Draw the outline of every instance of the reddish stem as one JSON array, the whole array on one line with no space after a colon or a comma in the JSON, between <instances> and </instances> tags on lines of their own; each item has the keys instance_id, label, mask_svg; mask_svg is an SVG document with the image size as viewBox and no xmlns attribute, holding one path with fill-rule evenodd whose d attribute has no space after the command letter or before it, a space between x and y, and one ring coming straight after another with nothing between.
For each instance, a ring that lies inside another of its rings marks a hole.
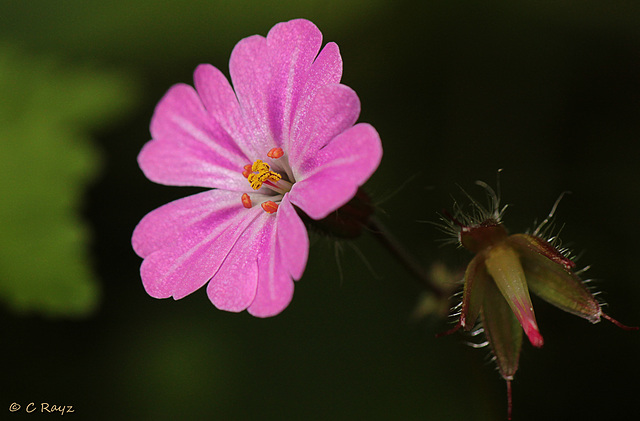
<instances>
[{"instance_id":1,"label":"reddish stem","mask_svg":"<svg viewBox=\"0 0 640 421\"><path fill-rule=\"evenodd\" d=\"M508 420L512 420L512 395L511 382L510 380L506 380L507 388L507 394L508 416Z\"/></svg>"},{"instance_id":2,"label":"reddish stem","mask_svg":"<svg viewBox=\"0 0 640 421\"><path fill-rule=\"evenodd\" d=\"M461 328L461 324L458 322L453 328L441 333L437 334L436 333L436 338L447 336L454 333L460 329Z\"/></svg>"},{"instance_id":3,"label":"reddish stem","mask_svg":"<svg viewBox=\"0 0 640 421\"><path fill-rule=\"evenodd\" d=\"M376 217L370 217L368 225L372 234L405 266L410 273L439 299L446 299L448 295L448 291L430 278L420 262L412 255L408 253L404 247Z\"/></svg>"},{"instance_id":4,"label":"reddish stem","mask_svg":"<svg viewBox=\"0 0 640 421\"><path fill-rule=\"evenodd\" d=\"M604 313L602 313L602 317L609 321L618 327L624 330L632 331L633 330L639 330L640 328L640 327L632 326L628 326L623 324Z\"/></svg>"}]
</instances>

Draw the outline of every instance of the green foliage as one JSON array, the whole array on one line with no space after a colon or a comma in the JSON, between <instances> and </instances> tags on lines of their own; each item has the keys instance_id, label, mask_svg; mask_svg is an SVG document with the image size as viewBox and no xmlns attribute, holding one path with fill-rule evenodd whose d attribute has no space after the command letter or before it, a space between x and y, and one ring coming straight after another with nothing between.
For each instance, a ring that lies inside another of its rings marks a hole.
<instances>
[{"instance_id":1,"label":"green foliage","mask_svg":"<svg viewBox=\"0 0 640 421\"><path fill-rule=\"evenodd\" d=\"M34 0L29 2L16 2L0 6L0 15L11 16L0 28L0 35L19 37L22 42L52 51L63 51L67 54L106 57L132 63L147 65L152 64L165 67L182 59L219 55L227 57L233 45L242 38L258 33L264 36L275 23L301 17L311 18L327 34L336 28L352 26L356 21L389 6L388 0L269 0L265 1L247 0L213 0L199 1L165 0L161 2L154 0L114 0L107 2L95 2L79 0L56 2L45 0Z\"/></svg>"},{"instance_id":2,"label":"green foliage","mask_svg":"<svg viewBox=\"0 0 640 421\"><path fill-rule=\"evenodd\" d=\"M83 315L94 309L98 301L98 287L91 270L88 254L89 232L79 213L84 190L97 174L101 156L89 139L88 130L106 122L132 102L129 86L119 75L90 68L74 68L62 65L51 58L32 57L0 43L0 171L0 300L19 312L36 312L48 315Z\"/></svg>"}]
</instances>

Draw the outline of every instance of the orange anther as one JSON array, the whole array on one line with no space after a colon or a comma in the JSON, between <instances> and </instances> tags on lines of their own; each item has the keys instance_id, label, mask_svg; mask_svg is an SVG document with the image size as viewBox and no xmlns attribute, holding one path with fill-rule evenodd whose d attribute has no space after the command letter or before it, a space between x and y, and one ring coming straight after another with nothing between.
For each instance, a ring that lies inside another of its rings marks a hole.
<instances>
[{"instance_id":1,"label":"orange anther","mask_svg":"<svg viewBox=\"0 0 640 421\"><path fill-rule=\"evenodd\" d=\"M252 172L252 164L248 164L243 167L244 169L244 171L242 173L245 178L248 178L249 176Z\"/></svg>"},{"instance_id":2,"label":"orange anther","mask_svg":"<svg viewBox=\"0 0 640 421\"><path fill-rule=\"evenodd\" d=\"M277 159L283 156L285 154L284 153L283 149L279 148L272 148L267 154L268 157L273 159Z\"/></svg>"},{"instance_id":3,"label":"orange anther","mask_svg":"<svg viewBox=\"0 0 640 421\"><path fill-rule=\"evenodd\" d=\"M263 202L261 205L264 211L270 214L272 214L276 212L278 208L278 204L272 201L265 201L267 202Z\"/></svg>"},{"instance_id":4,"label":"orange anther","mask_svg":"<svg viewBox=\"0 0 640 421\"><path fill-rule=\"evenodd\" d=\"M246 193L244 193L241 198L243 206L246 208L250 209L252 206L252 202L250 196Z\"/></svg>"}]
</instances>

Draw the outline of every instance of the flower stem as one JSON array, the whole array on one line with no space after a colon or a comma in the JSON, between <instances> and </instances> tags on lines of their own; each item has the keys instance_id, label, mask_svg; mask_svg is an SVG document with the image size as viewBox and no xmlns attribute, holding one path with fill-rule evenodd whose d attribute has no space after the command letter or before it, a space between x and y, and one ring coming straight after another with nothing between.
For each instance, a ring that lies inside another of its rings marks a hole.
<instances>
[{"instance_id":1,"label":"flower stem","mask_svg":"<svg viewBox=\"0 0 640 421\"><path fill-rule=\"evenodd\" d=\"M398 259L420 284L434 294L438 298L442 299L447 298L447 292L430 278L427 272L414 256L410 254L400 242L381 222L377 217L371 216L368 223L368 227L375 238L379 241Z\"/></svg>"}]
</instances>

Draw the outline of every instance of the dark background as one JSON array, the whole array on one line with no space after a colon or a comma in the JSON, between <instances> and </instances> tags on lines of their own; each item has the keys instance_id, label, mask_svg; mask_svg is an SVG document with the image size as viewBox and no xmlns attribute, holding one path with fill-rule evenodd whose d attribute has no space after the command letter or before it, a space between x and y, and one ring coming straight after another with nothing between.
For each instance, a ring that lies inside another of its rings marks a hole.
<instances>
[{"instance_id":1,"label":"dark background","mask_svg":"<svg viewBox=\"0 0 640 421\"><path fill-rule=\"evenodd\" d=\"M443 234L423 221L437 221L437 213L461 196L459 186L483 200L483 191L473 183L478 179L494 184L500 167L503 202L511 204L504 219L511 232L524 231L546 215L561 192L569 189L557 212L564 244L573 247L603 293L607 312L624 323L640 324L638 268L640 196L640 4L634 1L479 2L390 0L281 2L165 1L53 1L5 2L0 8L0 38L29 54L53 56L68 66L90 65L113 70L132 82L133 106L90 132L102 155L102 171L82 193L79 211L90 229L90 263L102 294L97 308L85 317L68 318L13 311L7 304L0 307L2 379L0 385L0 419L51 417L55 414L8 412L11 402L73 405L75 412L64 419L308 419L505 420L505 387L485 349L471 349L460 334L436 340L433 335L448 328L445 320L436 317L414 320L420 290L409 274L366 234L351 244L314 236L305 276L297 284L293 302L280 316L264 320L215 310L201 290L182 300L154 300L143 291L138 272L140 261L130 247L131 231L143 215L164 203L191 193L190 189L160 186L146 180L136 164L137 153L149 138L148 127L155 104L173 83L192 83L192 73L199 62L211 63L228 73L228 55L237 41L254 33L265 35L275 23L302 16L315 22L327 41L337 41L344 61L343 82L356 90L362 102L361 119L377 127L386 150L381 166L366 187L376 201L398 192L381 204L381 218L426 265L439 260L455 269L470 258L464 250L438 246ZM623 331L606 322L594 325L535 300L534 305L546 345L538 351L525 342L519 371L514 382L514 420L630 419L638 411L640 333Z\"/></svg>"}]
</instances>

